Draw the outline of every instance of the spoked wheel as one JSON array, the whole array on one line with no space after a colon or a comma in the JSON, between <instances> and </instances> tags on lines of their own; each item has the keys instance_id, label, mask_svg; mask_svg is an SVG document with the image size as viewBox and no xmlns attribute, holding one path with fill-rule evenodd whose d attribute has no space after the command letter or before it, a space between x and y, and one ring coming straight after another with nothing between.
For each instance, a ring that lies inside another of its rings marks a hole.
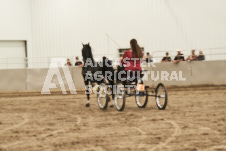
<instances>
[{"instance_id":1,"label":"spoked wheel","mask_svg":"<svg viewBox=\"0 0 226 151\"><path fill-rule=\"evenodd\" d=\"M160 110L164 110L166 108L168 99L167 95L167 91L165 87L162 83L159 83L156 89L155 96L157 106Z\"/></svg>"},{"instance_id":2,"label":"spoked wheel","mask_svg":"<svg viewBox=\"0 0 226 151\"><path fill-rule=\"evenodd\" d=\"M125 93L124 86L120 83L116 85L115 97L114 101L115 99L114 103L115 101L115 106L118 111L123 111L125 107Z\"/></svg>"},{"instance_id":3,"label":"spoked wheel","mask_svg":"<svg viewBox=\"0 0 226 151\"><path fill-rule=\"evenodd\" d=\"M107 95L106 92L107 88L105 83L101 83L98 87L97 90L98 94L97 92L97 100L99 108L102 109L102 110L107 108L108 104L108 103L110 100L109 95L108 97L108 93Z\"/></svg>"},{"instance_id":4,"label":"spoked wheel","mask_svg":"<svg viewBox=\"0 0 226 151\"><path fill-rule=\"evenodd\" d=\"M145 108L147 104L148 100L148 92L146 87L145 90L141 91L137 91L139 92L135 94L135 99L136 103L139 108Z\"/></svg>"}]
</instances>

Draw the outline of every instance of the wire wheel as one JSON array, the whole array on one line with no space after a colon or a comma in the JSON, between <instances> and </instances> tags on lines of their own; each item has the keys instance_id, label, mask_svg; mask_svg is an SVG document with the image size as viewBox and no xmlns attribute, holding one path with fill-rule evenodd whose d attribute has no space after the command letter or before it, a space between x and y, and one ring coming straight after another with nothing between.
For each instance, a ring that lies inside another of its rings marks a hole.
<instances>
[{"instance_id":1,"label":"wire wheel","mask_svg":"<svg viewBox=\"0 0 226 151\"><path fill-rule=\"evenodd\" d=\"M107 108L108 104L108 103L110 100L109 95L108 97L108 93L107 95L106 92L107 88L105 83L102 83L98 86L97 91L97 100L99 108L102 109L102 110Z\"/></svg>"},{"instance_id":2,"label":"wire wheel","mask_svg":"<svg viewBox=\"0 0 226 151\"><path fill-rule=\"evenodd\" d=\"M114 100L116 109L119 111L123 111L125 107L125 93L124 86L120 83L116 85L115 98Z\"/></svg>"},{"instance_id":3,"label":"wire wheel","mask_svg":"<svg viewBox=\"0 0 226 151\"><path fill-rule=\"evenodd\" d=\"M139 108L145 108L147 104L148 100L148 92L146 87L144 91L138 91L135 95L135 99L136 103Z\"/></svg>"},{"instance_id":4,"label":"wire wheel","mask_svg":"<svg viewBox=\"0 0 226 151\"><path fill-rule=\"evenodd\" d=\"M166 108L168 99L167 95L167 91L165 87L162 83L159 83L156 89L155 95L156 103L157 107L161 110L164 110Z\"/></svg>"}]
</instances>

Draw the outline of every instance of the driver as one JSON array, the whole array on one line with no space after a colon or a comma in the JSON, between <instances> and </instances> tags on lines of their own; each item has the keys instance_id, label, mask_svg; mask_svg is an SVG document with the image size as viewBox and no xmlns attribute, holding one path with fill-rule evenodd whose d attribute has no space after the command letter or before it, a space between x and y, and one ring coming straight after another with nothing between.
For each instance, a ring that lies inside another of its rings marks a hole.
<instances>
[{"instance_id":1,"label":"driver","mask_svg":"<svg viewBox=\"0 0 226 151\"><path fill-rule=\"evenodd\" d=\"M130 44L131 50L129 50L125 51L121 61L121 65L119 66L118 67L118 72L117 77L118 75L118 80L123 82L125 80L119 78L125 75L125 73L128 76L133 76L132 78L132 79L136 78L134 76L138 76L136 75L141 73L139 72L143 69L141 67L141 63L143 56L143 54L141 49L139 45L138 44L136 39L132 39L131 41L130 39ZM123 72L124 74L124 75L122 74ZM126 73L127 71L127 74ZM136 82L137 84L137 81Z\"/></svg>"}]
</instances>

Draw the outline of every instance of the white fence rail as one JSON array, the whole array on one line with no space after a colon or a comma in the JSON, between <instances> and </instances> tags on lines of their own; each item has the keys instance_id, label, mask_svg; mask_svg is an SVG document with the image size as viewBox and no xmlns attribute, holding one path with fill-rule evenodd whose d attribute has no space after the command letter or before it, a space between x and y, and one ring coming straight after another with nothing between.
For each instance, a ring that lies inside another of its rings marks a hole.
<instances>
[{"instance_id":1,"label":"white fence rail","mask_svg":"<svg viewBox=\"0 0 226 151\"><path fill-rule=\"evenodd\" d=\"M226 47L218 47L216 48L209 48L199 49L195 49L196 51L196 55L199 55L199 51L202 51L205 56L205 60L209 61L218 60L226 60ZM151 53L154 58L155 58L157 62L160 62L163 57L163 55L164 57L166 52L169 52L169 55L173 60L177 53L177 50L159 50L161 51L154 51ZM190 55L191 55L191 48L190 50L186 49L179 49L178 50L182 50L181 51L183 55L184 53L185 59Z\"/></svg>"},{"instance_id":2,"label":"white fence rail","mask_svg":"<svg viewBox=\"0 0 226 151\"><path fill-rule=\"evenodd\" d=\"M54 57L37 57L17 58L0 58L0 69L7 69L26 68L48 68L51 62L52 58L65 58L65 62L66 64L66 59L69 58L72 64L73 67L75 63L75 56L56 56ZM196 49L196 55L198 55L199 51L202 51L207 61L220 60L226 60L226 47L222 47L218 48L210 48L200 49ZM160 62L163 57L164 57L166 52L170 52L168 53L173 60L177 53L177 50L161 50L159 51L152 51L152 54L150 51L150 53L154 59L155 57L156 62ZM105 56L109 58L110 59L114 59L119 57L119 54L94 54L94 57L95 59L100 61L103 56ZM185 50L181 49L181 52L184 54L185 58L191 54L191 50ZM145 53L147 52L149 51L145 51Z\"/></svg>"}]
</instances>

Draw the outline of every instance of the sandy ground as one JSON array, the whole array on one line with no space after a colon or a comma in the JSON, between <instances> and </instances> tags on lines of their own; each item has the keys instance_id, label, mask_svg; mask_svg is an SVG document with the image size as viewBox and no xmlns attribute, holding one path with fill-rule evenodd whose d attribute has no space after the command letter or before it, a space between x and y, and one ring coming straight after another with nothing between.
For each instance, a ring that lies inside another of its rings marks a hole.
<instances>
[{"instance_id":1,"label":"sandy ground","mask_svg":"<svg viewBox=\"0 0 226 151\"><path fill-rule=\"evenodd\" d=\"M97 106L96 96L92 96L90 108L85 108L86 99L85 95L61 95L31 96L27 95L18 97L12 96L2 96L0 99L0 150L14 150L18 151L25 150L29 151L36 150L117 150L186 150L190 151L201 150L226 150L226 87L210 87L204 88L176 89L172 89L168 90L169 102L166 110L162 111L158 110L155 104L154 98L149 98L148 106L144 109L140 109L136 106L134 97L127 98L126 107L124 112L119 112L114 108L109 108L105 111L101 111Z\"/></svg>"}]
</instances>

